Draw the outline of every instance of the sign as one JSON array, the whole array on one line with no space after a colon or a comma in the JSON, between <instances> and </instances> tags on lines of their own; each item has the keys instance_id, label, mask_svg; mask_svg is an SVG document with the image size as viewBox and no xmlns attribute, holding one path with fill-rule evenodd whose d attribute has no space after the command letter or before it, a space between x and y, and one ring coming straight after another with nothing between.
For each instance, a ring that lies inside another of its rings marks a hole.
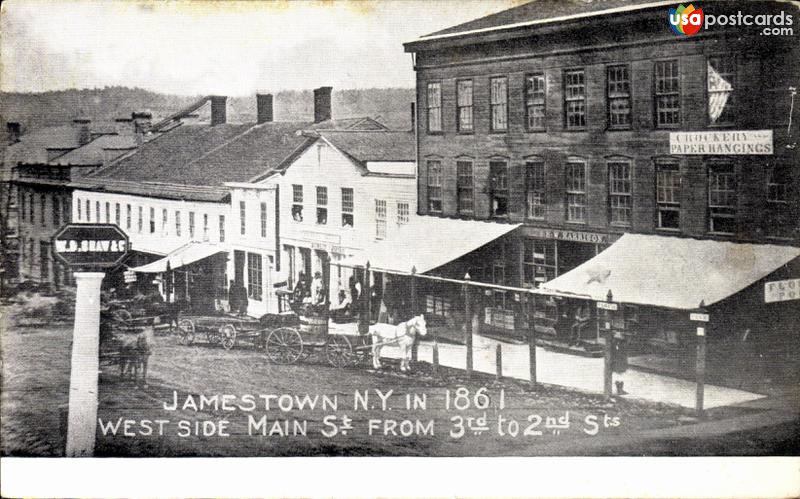
<instances>
[{"instance_id":1,"label":"sign","mask_svg":"<svg viewBox=\"0 0 800 499\"><path fill-rule=\"evenodd\" d=\"M773 135L772 130L754 130L752 131L708 131L686 132L671 132L669 138L670 154L681 155L773 155Z\"/></svg>"},{"instance_id":2,"label":"sign","mask_svg":"<svg viewBox=\"0 0 800 499\"><path fill-rule=\"evenodd\" d=\"M589 232L557 229L537 228L526 228L525 233L528 236L543 239L555 239L557 240L590 243L595 244L609 244L617 239L620 235Z\"/></svg>"},{"instance_id":3,"label":"sign","mask_svg":"<svg viewBox=\"0 0 800 499\"><path fill-rule=\"evenodd\" d=\"M705 313L690 313L690 321L708 322L709 320L709 314Z\"/></svg>"},{"instance_id":4,"label":"sign","mask_svg":"<svg viewBox=\"0 0 800 499\"><path fill-rule=\"evenodd\" d=\"M133 271L125 271L123 275L124 277L124 282L127 283L131 283L136 282L137 278L136 273Z\"/></svg>"},{"instance_id":5,"label":"sign","mask_svg":"<svg viewBox=\"0 0 800 499\"><path fill-rule=\"evenodd\" d=\"M768 282L765 283L765 303L769 303L786 301L800 299L800 278Z\"/></svg>"},{"instance_id":6,"label":"sign","mask_svg":"<svg viewBox=\"0 0 800 499\"><path fill-rule=\"evenodd\" d=\"M599 301L601 302L597 302L597 308L600 309L613 311L617 311L618 309L618 304L614 303L605 302Z\"/></svg>"},{"instance_id":7,"label":"sign","mask_svg":"<svg viewBox=\"0 0 800 499\"><path fill-rule=\"evenodd\" d=\"M102 268L112 267L120 263L128 254L129 242L127 235L118 227L112 224L67 224L57 231L53 238L53 248L55 256L68 265L73 267Z\"/></svg>"},{"instance_id":8,"label":"sign","mask_svg":"<svg viewBox=\"0 0 800 499\"><path fill-rule=\"evenodd\" d=\"M697 331L696 332L698 337L702 337L705 336L705 327L697 327Z\"/></svg>"}]
</instances>

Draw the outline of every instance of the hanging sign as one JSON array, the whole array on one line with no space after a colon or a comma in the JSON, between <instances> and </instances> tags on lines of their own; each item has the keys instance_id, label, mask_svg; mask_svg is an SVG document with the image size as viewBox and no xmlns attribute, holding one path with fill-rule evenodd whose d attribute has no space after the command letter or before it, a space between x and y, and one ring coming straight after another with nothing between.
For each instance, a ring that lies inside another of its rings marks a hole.
<instances>
[{"instance_id":1,"label":"hanging sign","mask_svg":"<svg viewBox=\"0 0 800 499\"><path fill-rule=\"evenodd\" d=\"M612 303L599 301L598 303L597 301L597 308L600 309L613 311L617 311L618 310L618 306L616 303Z\"/></svg>"},{"instance_id":2,"label":"hanging sign","mask_svg":"<svg viewBox=\"0 0 800 499\"><path fill-rule=\"evenodd\" d=\"M691 321L704 322L708 322L709 320L709 314L705 313L690 313L690 319Z\"/></svg>"},{"instance_id":3,"label":"hanging sign","mask_svg":"<svg viewBox=\"0 0 800 499\"><path fill-rule=\"evenodd\" d=\"M53 247L55 256L60 260L71 267L99 269L113 267L120 263L128 254L129 242L127 235L117 226L113 224L67 224L57 231L53 238Z\"/></svg>"},{"instance_id":4,"label":"hanging sign","mask_svg":"<svg viewBox=\"0 0 800 499\"><path fill-rule=\"evenodd\" d=\"M791 279L768 282L765 283L765 303L779 302L800 299L800 278Z\"/></svg>"}]
</instances>

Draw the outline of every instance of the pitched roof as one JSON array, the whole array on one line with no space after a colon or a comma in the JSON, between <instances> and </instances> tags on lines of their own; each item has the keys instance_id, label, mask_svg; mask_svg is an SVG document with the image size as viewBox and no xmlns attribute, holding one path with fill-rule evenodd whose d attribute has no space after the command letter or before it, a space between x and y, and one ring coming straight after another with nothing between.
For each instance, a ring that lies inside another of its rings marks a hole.
<instances>
[{"instance_id":1,"label":"pitched roof","mask_svg":"<svg viewBox=\"0 0 800 499\"><path fill-rule=\"evenodd\" d=\"M70 125L62 125L43 128L21 136L20 141L10 145L6 150L5 160L7 164L46 164L48 160L48 149L64 150L73 149L79 147L77 129Z\"/></svg>"},{"instance_id":2,"label":"pitched roof","mask_svg":"<svg viewBox=\"0 0 800 499\"><path fill-rule=\"evenodd\" d=\"M112 159L118 157L125 152L137 148L136 138L131 134L123 135L112 134L101 136L84 145L56 158L49 164L62 166L79 165L102 165L107 158L107 154L104 150L110 150Z\"/></svg>"},{"instance_id":3,"label":"pitched roof","mask_svg":"<svg viewBox=\"0 0 800 499\"><path fill-rule=\"evenodd\" d=\"M338 149L362 165L368 162L391 161L414 161L416 157L414 132L410 131L319 131L318 134Z\"/></svg>"},{"instance_id":4,"label":"pitched roof","mask_svg":"<svg viewBox=\"0 0 800 499\"><path fill-rule=\"evenodd\" d=\"M390 130L385 125L376 119L369 117L358 117L354 118L345 118L328 120L311 126L314 130L342 130L346 129L351 130Z\"/></svg>"}]
</instances>

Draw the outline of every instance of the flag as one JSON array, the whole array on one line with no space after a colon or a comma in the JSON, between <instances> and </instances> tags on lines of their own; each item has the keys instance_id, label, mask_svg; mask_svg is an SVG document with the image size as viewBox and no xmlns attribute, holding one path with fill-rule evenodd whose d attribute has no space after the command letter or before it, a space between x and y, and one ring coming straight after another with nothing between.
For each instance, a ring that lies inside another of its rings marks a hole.
<instances>
[{"instance_id":1,"label":"flag","mask_svg":"<svg viewBox=\"0 0 800 499\"><path fill-rule=\"evenodd\" d=\"M724 109L733 90L732 85L721 76L713 67L709 61L708 66L708 84L709 106L709 116L711 123L716 122L722 114Z\"/></svg>"}]
</instances>

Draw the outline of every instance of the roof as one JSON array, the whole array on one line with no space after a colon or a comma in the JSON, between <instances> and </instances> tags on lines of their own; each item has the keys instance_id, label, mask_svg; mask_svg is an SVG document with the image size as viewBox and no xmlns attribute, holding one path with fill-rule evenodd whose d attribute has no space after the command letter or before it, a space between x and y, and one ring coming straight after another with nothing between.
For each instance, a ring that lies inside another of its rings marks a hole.
<instances>
[{"instance_id":1,"label":"roof","mask_svg":"<svg viewBox=\"0 0 800 499\"><path fill-rule=\"evenodd\" d=\"M316 130L342 130L346 129L353 130L388 130L388 127L376 119L369 117L357 117L353 118L346 118L327 120L310 127Z\"/></svg>"},{"instance_id":2,"label":"roof","mask_svg":"<svg viewBox=\"0 0 800 499\"><path fill-rule=\"evenodd\" d=\"M345 259L343 265L365 265L368 260L371 269L393 273L408 274L414 269L420 274L433 270L483 246L517 228L522 224L508 224L427 216L415 216L406 224L396 230L389 238L367 245L362 256Z\"/></svg>"},{"instance_id":3,"label":"roof","mask_svg":"<svg viewBox=\"0 0 800 499\"><path fill-rule=\"evenodd\" d=\"M164 257L151 263L130 269L133 271L143 273L161 273L166 271L169 265L170 270L175 269L190 264L219 253L228 251L224 247L216 244L204 242L190 242L172 251Z\"/></svg>"},{"instance_id":4,"label":"roof","mask_svg":"<svg viewBox=\"0 0 800 499\"><path fill-rule=\"evenodd\" d=\"M19 142L9 145L6 151L5 160L7 164L46 164L48 160L48 149L60 149L67 150L79 147L77 129L71 125L56 126L47 127L22 135Z\"/></svg>"},{"instance_id":5,"label":"roof","mask_svg":"<svg viewBox=\"0 0 800 499\"><path fill-rule=\"evenodd\" d=\"M633 234L624 234L620 239L598 255L574 269L542 285L542 290L563 293L598 301L605 301L610 289L615 302L657 306L676 309L690 310L698 308L701 301L708 305L716 303L744 289L800 256L800 248L788 246L748 244L674 237Z\"/></svg>"},{"instance_id":6,"label":"roof","mask_svg":"<svg viewBox=\"0 0 800 499\"><path fill-rule=\"evenodd\" d=\"M119 156L125 151L134 149L138 146L135 136L131 134L121 135L111 134L98 137L87 144L77 148L51 161L49 164L63 166L76 165L103 165L106 156L104 150L113 150L115 155Z\"/></svg>"},{"instance_id":7,"label":"roof","mask_svg":"<svg viewBox=\"0 0 800 499\"><path fill-rule=\"evenodd\" d=\"M415 161L416 157L415 144L415 139L413 131L320 131L319 135L338 149L360 164L364 165L368 162L393 161Z\"/></svg>"}]
</instances>

